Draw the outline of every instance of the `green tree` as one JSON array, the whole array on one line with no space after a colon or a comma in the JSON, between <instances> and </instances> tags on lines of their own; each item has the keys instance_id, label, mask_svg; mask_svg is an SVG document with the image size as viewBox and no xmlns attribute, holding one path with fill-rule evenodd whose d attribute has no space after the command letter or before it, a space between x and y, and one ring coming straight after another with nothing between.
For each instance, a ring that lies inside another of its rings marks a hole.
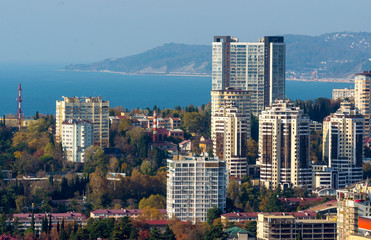
<instances>
[{"instance_id":1,"label":"green tree","mask_svg":"<svg viewBox=\"0 0 371 240\"><path fill-rule=\"evenodd\" d=\"M164 209L166 206L166 199L165 197L158 194L154 195L152 195L148 198L143 197L139 203L139 209L143 209L147 207L149 207L159 209Z\"/></svg>"},{"instance_id":2,"label":"green tree","mask_svg":"<svg viewBox=\"0 0 371 240\"><path fill-rule=\"evenodd\" d=\"M124 135L125 135L125 133L133 128L132 123L130 119L120 119L120 122L118 128L118 132Z\"/></svg>"},{"instance_id":3,"label":"green tree","mask_svg":"<svg viewBox=\"0 0 371 240\"><path fill-rule=\"evenodd\" d=\"M149 175L152 171L152 165L150 161L146 160L144 161L143 161L140 168L142 173L146 175Z\"/></svg>"},{"instance_id":4,"label":"green tree","mask_svg":"<svg viewBox=\"0 0 371 240\"><path fill-rule=\"evenodd\" d=\"M162 239L161 233L157 227L154 227L150 232L150 236L149 240L157 240Z\"/></svg>"},{"instance_id":5,"label":"green tree","mask_svg":"<svg viewBox=\"0 0 371 240\"><path fill-rule=\"evenodd\" d=\"M299 230L298 236L297 234L296 240L302 240L301 230L300 232Z\"/></svg>"},{"instance_id":6,"label":"green tree","mask_svg":"<svg viewBox=\"0 0 371 240\"><path fill-rule=\"evenodd\" d=\"M32 212L31 220L31 224L30 228L33 233L35 232L35 220L34 215Z\"/></svg>"},{"instance_id":7,"label":"green tree","mask_svg":"<svg viewBox=\"0 0 371 240\"><path fill-rule=\"evenodd\" d=\"M166 227L165 231L163 235L163 240L176 240L176 237L174 233L170 228L169 225L166 225Z\"/></svg>"},{"instance_id":8,"label":"green tree","mask_svg":"<svg viewBox=\"0 0 371 240\"><path fill-rule=\"evenodd\" d=\"M216 225L211 226L211 229L206 232L204 239L207 240L223 240L227 239L228 236L227 235L224 231L223 233L223 227L221 223L219 223Z\"/></svg>"},{"instance_id":9,"label":"green tree","mask_svg":"<svg viewBox=\"0 0 371 240\"><path fill-rule=\"evenodd\" d=\"M186 130L189 133L197 133L197 132L201 133L205 131L206 124L205 120L201 114L197 112L186 112L182 120L183 121L182 126L182 128Z\"/></svg>"},{"instance_id":10,"label":"green tree","mask_svg":"<svg viewBox=\"0 0 371 240\"><path fill-rule=\"evenodd\" d=\"M257 222L255 221L249 221L245 226L245 230L246 230L252 234L256 236L257 236Z\"/></svg>"},{"instance_id":11,"label":"green tree","mask_svg":"<svg viewBox=\"0 0 371 240\"><path fill-rule=\"evenodd\" d=\"M216 207L211 207L213 208L208 209L207 214L207 222L211 225L215 219L219 218L222 213L222 210Z\"/></svg>"},{"instance_id":12,"label":"green tree","mask_svg":"<svg viewBox=\"0 0 371 240\"><path fill-rule=\"evenodd\" d=\"M18 236L20 233L20 225L18 217L16 217L13 224L13 230L12 234L15 236Z\"/></svg>"},{"instance_id":13,"label":"green tree","mask_svg":"<svg viewBox=\"0 0 371 240\"><path fill-rule=\"evenodd\" d=\"M44 156L50 156L50 157L54 156L55 150L54 146L50 141L45 147L44 152Z\"/></svg>"},{"instance_id":14,"label":"green tree","mask_svg":"<svg viewBox=\"0 0 371 240\"><path fill-rule=\"evenodd\" d=\"M7 231L6 217L5 213L3 213L0 218L0 232L1 234L5 234Z\"/></svg>"},{"instance_id":15,"label":"green tree","mask_svg":"<svg viewBox=\"0 0 371 240\"><path fill-rule=\"evenodd\" d=\"M283 206L277 196L278 196L278 191L273 191L275 192L270 192L269 194L265 196L261 202L260 209L264 212L279 212L281 211Z\"/></svg>"},{"instance_id":16,"label":"green tree","mask_svg":"<svg viewBox=\"0 0 371 240\"><path fill-rule=\"evenodd\" d=\"M111 239L116 240L126 239L130 239L132 230L133 227L129 218L130 217L126 217L122 218L118 221L115 222L115 226L112 233Z\"/></svg>"},{"instance_id":17,"label":"green tree","mask_svg":"<svg viewBox=\"0 0 371 240\"><path fill-rule=\"evenodd\" d=\"M42 218L41 230L42 234L43 232L47 233L48 229L48 221L46 215Z\"/></svg>"}]
</instances>

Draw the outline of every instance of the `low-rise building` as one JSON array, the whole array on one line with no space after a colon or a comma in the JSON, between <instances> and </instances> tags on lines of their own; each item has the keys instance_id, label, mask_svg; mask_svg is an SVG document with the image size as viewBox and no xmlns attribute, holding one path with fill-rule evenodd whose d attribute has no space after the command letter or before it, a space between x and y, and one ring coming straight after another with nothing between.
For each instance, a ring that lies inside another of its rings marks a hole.
<instances>
[{"instance_id":1,"label":"low-rise building","mask_svg":"<svg viewBox=\"0 0 371 240\"><path fill-rule=\"evenodd\" d=\"M179 144L179 149L182 154L187 154L191 152L192 150L192 145L191 140L186 140L180 143Z\"/></svg>"},{"instance_id":2,"label":"low-rise building","mask_svg":"<svg viewBox=\"0 0 371 240\"><path fill-rule=\"evenodd\" d=\"M53 228L57 228L58 222L60 225L63 219L65 224L66 225L70 223L75 222L79 225L85 225L86 223L87 218L84 214L80 213L70 212L66 212L68 213L34 213L34 222L35 230L41 230L42 223L42 219L46 216L47 220L49 221L51 220ZM25 230L31 227L32 215L31 213L20 213L18 214L13 214L12 218L9 221L10 224L13 224L16 219L17 219L21 229Z\"/></svg>"},{"instance_id":3,"label":"low-rise building","mask_svg":"<svg viewBox=\"0 0 371 240\"><path fill-rule=\"evenodd\" d=\"M331 239L335 240L337 238L336 229L336 221L328 219L311 219L309 220L297 219L293 216L277 216L269 214L258 214L257 233L257 239L262 240L278 239L293 240L298 239L298 235L302 237L299 239Z\"/></svg>"},{"instance_id":4,"label":"low-rise building","mask_svg":"<svg viewBox=\"0 0 371 240\"><path fill-rule=\"evenodd\" d=\"M103 218L113 218L117 219L125 217L129 217L133 219L137 219L140 215L142 213L142 209L100 209L90 212L90 218L98 219ZM159 212L165 216L166 216L166 209L159 209Z\"/></svg>"},{"instance_id":5,"label":"low-rise building","mask_svg":"<svg viewBox=\"0 0 371 240\"><path fill-rule=\"evenodd\" d=\"M342 100L349 98L354 98L355 96L355 89L350 89L346 88L344 89L333 89L332 94L332 99L336 100L339 99L344 99Z\"/></svg>"},{"instance_id":6,"label":"low-rise building","mask_svg":"<svg viewBox=\"0 0 371 240\"><path fill-rule=\"evenodd\" d=\"M268 214L276 216L294 216L296 220L297 219L315 219L316 217L316 212L312 211L300 211L296 212L274 212L268 213L248 212L244 212L236 213L238 212L228 213L222 214L221 217L222 222L224 221L235 222L258 221L258 214Z\"/></svg>"}]
</instances>

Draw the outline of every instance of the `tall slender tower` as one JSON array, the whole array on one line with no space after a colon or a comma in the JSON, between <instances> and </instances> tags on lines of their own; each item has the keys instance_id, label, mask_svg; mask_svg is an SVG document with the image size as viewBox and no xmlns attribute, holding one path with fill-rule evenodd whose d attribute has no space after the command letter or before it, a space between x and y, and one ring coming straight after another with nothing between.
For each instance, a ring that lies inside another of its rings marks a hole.
<instances>
[{"instance_id":1,"label":"tall slender tower","mask_svg":"<svg viewBox=\"0 0 371 240\"><path fill-rule=\"evenodd\" d=\"M355 106L364 117L364 137L367 138L371 137L370 130L371 107L371 71L365 71L362 73L356 73L355 76Z\"/></svg>"},{"instance_id":2,"label":"tall slender tower","mask_svg":"<svg viewBox=\"0 0 371 240\"><path fill-rule=\"evenodd\" d=\"M363 148L363 134L364 118L351 103L346 101L341 103L341 107L334 113L324 119L323 124L323 158L325 162L327 158L329 167L337 171L338 176L333 184L334 188L343 188L347 185L351 185L362 180Z\"/></svg>"},{"instance_id":3,"label":"tall slender tower","mask_svg":"<svg viewBox=\"0 0 371 240\"><path fill-rule=\"evenodd\" d=\"M227 169L230 176L241 178L247 175L247 146L248 122L248 118L244 117L241 110L233 102L216 112L215 116L213 118L213 123L215 134L213 140L214 146L214 155L227 162Z\"/></svg>"},{"instance_id":4,"label":"tall slender tower","mask_svg":"<svg viewBox=\"0 0 371 240\"><path fill-rule=\"evenodd\" d=\"M212 45L212 90L223 90L227 89L242 90L247 90L252 92L251 99L251 108L252 112L256 117L266 107L270 105L277 99L284 99L285 95L285 60L286 50L283 36L269 36L259 39L259 42L239 42L238 38L227 36L215 36Z\"/></svg>"},{"instance_id":5,"label":"tall slender tower","mask_svg":"<svg viewBox=\"0 0 371 240\"><path fill-rule=\"evenodd\" d=\"M309 146L310 142L309 121L309 117L302 112L304 111L295 106L288 100L276 100L272 106L266 108L259 117L259 159L257 163L260 167L260 180L265 186L270 188L287 187L307 187L310 191L312 179L312 169L309 156L310 150Z\"/></svg>"},{"instance_id":6,"label":"tall slender tower","mask_svg":"<svg viewBox=\"0 0 371 240\"><path fill-rule=\"evenodd\" d=\"M18 125L18 129L21 130L22 118L23 118L22 105L22 92L21 83L19 83L18 95L17 102L17 117Z\"/></svg>"}]
</instances>

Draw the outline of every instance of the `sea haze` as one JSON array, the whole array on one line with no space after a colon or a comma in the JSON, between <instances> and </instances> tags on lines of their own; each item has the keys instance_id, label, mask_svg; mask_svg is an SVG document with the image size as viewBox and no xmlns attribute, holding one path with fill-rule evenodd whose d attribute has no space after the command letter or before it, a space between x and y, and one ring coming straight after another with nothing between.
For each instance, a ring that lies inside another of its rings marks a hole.
<instances>
[{"instance_id":1,"label":"sea haze","mask_svg":"<svg viewBox=\"0 0 371 240\"><path fill-rule=\"evenodd\" d=\"M63 69L63 65L58 66L54 65L6 65L2 64L0 68L0 115L11 113L16 115L17 109L16 97L17 99L18 84L21 83L23 91L23 110L26 116L34 115L36 111L46 114L55 114L55 110L56 100L60 100L62 96L102 96L106 100L110 100L110 107L120 106L131 109L139 107L143 108L148 107L152 108L155 105L161 108L168 108L176 106L186 106L192 104L197 106L210 102L211 77L163 76L123 75L119 74L95 72L87 72L57 71ZM291 99L314 99L320 97L331 98L331 92L333 88L353 88L353 84L349 83L312 82L286 81L286 96Z\"/></svg>"}]
</instances>

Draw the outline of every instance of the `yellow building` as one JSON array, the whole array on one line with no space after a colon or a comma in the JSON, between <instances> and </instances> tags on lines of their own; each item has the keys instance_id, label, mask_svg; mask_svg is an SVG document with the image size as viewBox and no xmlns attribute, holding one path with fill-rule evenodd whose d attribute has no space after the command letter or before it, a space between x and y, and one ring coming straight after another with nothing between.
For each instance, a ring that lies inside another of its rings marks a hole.
<instances>
[{"instance_id":1,"label":"yellow building","mask_svg":"<svg viewBox=\"0 0 371 240\"><path fill-rule=\"evenodd\" d=\"M337 212L337 226L338 240L346 240L350 239L350 235L357 235L361 229L359 229L359 217L365 216L366 217L371 215L370 203L371 205L370 196L371 188L368 184L368 182L364 183L359 183L348 189L337 190L336 195L338 203Z\"/></svg>"},{"instance_id":2,"label":"yellow building","mask_svg":"<svg viewBox=\"0 0 371 240\"><path fill-rule=\"evenodd\" d=\"M109 101L103 101L101 97L63 97L63 101L56 101L56 141L61 143L62 129L62 122L69 119L78 119L90 121L94 125L93 129L94 133L94 144L103 147L109 147Z\"/></svg>"}]
</instances>

